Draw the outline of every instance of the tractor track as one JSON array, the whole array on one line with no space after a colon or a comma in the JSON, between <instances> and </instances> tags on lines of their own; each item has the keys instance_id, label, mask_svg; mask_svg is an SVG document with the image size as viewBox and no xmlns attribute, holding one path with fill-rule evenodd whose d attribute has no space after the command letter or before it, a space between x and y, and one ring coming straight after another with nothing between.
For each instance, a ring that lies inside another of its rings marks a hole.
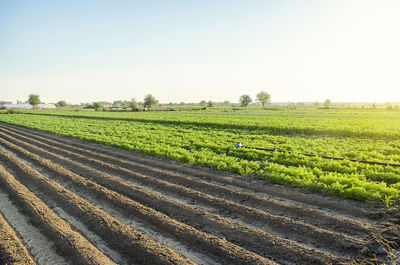
<instances>
[{"instance_id":1,"label":"tractor track","mask_svg":"<svg viewBox=\"0 0 400 265\"><path fill-rule=\"evenodd\" d=\"M149 157L109 147L7 124L0 122L0 180L5 193L14 201L22 215L27 217L40 232L53 243L59 256L71 262L87 264L288 264L395 264L398 258L399 228L394 221L398 216L398 210L388 210L373 204L355 202L338 198L330 198L297 190L246 179L228 174ZM37 264L47 264L34 258L36 254L26 247ZM26 239L20 236L22 247L27 246ZM9 223L12 230L18 231L18 225ZM99 260L90 260L90 253L94 253ZM7 221L7 212L0 209ZM36 209L46 209L40 213Z\"/></svg>"}]
</instances>

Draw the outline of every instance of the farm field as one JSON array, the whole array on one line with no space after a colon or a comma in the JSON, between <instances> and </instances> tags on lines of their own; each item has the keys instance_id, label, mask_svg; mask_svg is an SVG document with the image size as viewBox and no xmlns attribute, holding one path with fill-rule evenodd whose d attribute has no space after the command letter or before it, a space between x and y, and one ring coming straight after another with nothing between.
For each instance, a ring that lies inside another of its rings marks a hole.
<instances>
[{"instance_id":1,"label":"farm field","mask_svg":"<svg viewBox=\"0 0 400 265\"><path fill-rule=\"evenodd\" d=\"M0 261L35 264L395 264L399 262L399 210L395 207L388 209L381 203L368 203L334 197L266 182L264 180L148 156L109 146L96 144L5 123L0 123ZM47 126L49 130L53 130L47 120L53 116L19 114L10 116L15 124L32 117L30 125Z\"/></svg>"},{"instance_id":2,"label":"farm field","mask_svg":"<svg viewBox=\"0 0 400 265\"><path fill-rule=\"evenodd\" d=\"M149 155L217 169L267 180L268 182L288 185L336 196L340 196L356 200L380 202L389 206L398 198L400 189L400 167L377 165L304 156L303 153L396 164L400 164L400 114L396 112L346 111L336 112L262 112L156 112L123 113L101 112L36 111L12 115L0 115L0 121L112 146ZM251 149L235 148L234 144L240 142L245 146L284 150L292 153L272 152Z\"/></svg>"},{"instance_id":3,"label":"farm field","mask_svg":"<svg viewBox=\"0 0 400 265\"><path fill-rule=\"evenodd\" d=\"M2 1L0 11L1 30L0 57L0 265L169 265L315 265L400 265L400 48L400 15L400 1L372 1L361 5L352 1L191 1L37 1Z\"/></svg>"}]
</instances>

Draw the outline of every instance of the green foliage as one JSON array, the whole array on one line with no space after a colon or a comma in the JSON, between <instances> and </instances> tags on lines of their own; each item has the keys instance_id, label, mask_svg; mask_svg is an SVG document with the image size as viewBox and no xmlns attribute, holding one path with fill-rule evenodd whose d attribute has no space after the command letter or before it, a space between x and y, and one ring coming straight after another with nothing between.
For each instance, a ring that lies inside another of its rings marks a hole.
<instances>
[{"instance_id":1,"label":"green foliage","mask_svg":"<svg viewBox=\"0 0 400 265\"><path fill-rule=\"evenodd\" d=\"M258 100L259 104L260 102L263 108L266 104L270 104L271 102L271 95L266 92L262 91L260 92L256 95L257 102Z\"/></svg>"},{"instance_id":2,"label":"green foliage","mask_svg":"<svg viewBox=\"0 0 400 265\"><path fill-rule=\"evenodd\" d=\"M156 98L150 94L149 94L145 96L144 101L144 107L147 108L151 108L156 105L158 104L158 100L154 99Z\"/></svg>"},{"instance_id":3,"label":"green foliage","mask_svg":"<svg viewBox=\"0 0 400 265\"><path fill-rule=\"evenodd\" d=\"M132 109L132 111L139 111L139 105L135 98L132 98L128 105L128 107Z\"/></svg>"},{"instance_id":4,"label":"green foliage","mask_svg":"<svg viewBox=\"0 0 400 265\"><path fill-rule=\"evenodd\" d=\"M132 98L131 100L117 100L112 103L113 108L117 108L124 109L129 108L134 111L138 111L139 109L139 105L136 100L137 99Z\"/></svg>"},{"instance_id":5,"label":"green foliage","mask_svg":"<svg viewBox=\"0 0 400 265\"><path fill-rule=\"evenodd\" d=\"M33 106L33 108L37 108L37 104L38 106L41 102L39 96L40 95L34 94L30 94L28 98L28 100L29 104Z\"/></svg>"},{"instance_id":6,"label":"green foliage","mask_svg":"<svg viewBox=\"0 0 400 265\"><path fill-rule=\"evenodd\" d=\"M331 107L331 103L330 99L326 99L323 104L324 108L326 108L327 109Z\"/></svg>"},{"instance_id":7,"label":"green foliage","mask_svg":"<svg viewBox=\"0 0 400 265\"><path fill-rule=\"evenodd\" d=\"M239 102L241 106L242 107L247 107L252 101L251 97L248 95L243 95L239 98Z\"/></svg>"},{"instance_id":8,"label":"green foliage","mask_svg":"<svg viewBox=\"0 0 400 265\"><path fill-rule=\"evenodd\" d=\"M333 196L341 196L357 200L381 202L389 206L399 195L400 189L400 167L365 164L347 161L329 160L318 157L308 157L298 153L308 153L394 163L400 163L400 114L392 111L390 115L386 113L382 115L368 115L368 109L359 114L337 113L333 114L328 110L324 113L269 113L265 110L261 112L221 113L183 112L125 112L121 113L99 112L24 111L30 114L8 115L1 115L0 121L8 122L72 137L151 155L233 172L244 175L252 175L276 183L298 187L324 193ZM244 145L291 151L292 153L271 152L249 149L234 149L233 144L241 141Z\"/></svg>"},{"instance_id":9,"label":"green foliage","mask_svg":"<svg viewBox=\"0 0 400 265\"><path fill-rule=\"evenodd\" d=\"M101 102L93 102L93 106L96 112L97 111L102 111L104 108Z\"/></svg>"},{"instance_id":10,"label":"green foliage","mask_svg":"<svg viewBox=\"0 0 400 265\"><path fill-rule=\"evenodd\" d=\"M68 105L66 101L63 100L56 103L57 108L58 107L67 107Z\"/></svg>"},{"instance_id":11,"label":"green foliage","mask_svg":"<svg viewBox=\"0 0 400 265\"><path fill-rule=\"evenodd\" d=\"M4 109L6 110L2 110L1 109L0 114L17 114L21 113L17 110L13 109Z\"/></svg>"}]
</instances>

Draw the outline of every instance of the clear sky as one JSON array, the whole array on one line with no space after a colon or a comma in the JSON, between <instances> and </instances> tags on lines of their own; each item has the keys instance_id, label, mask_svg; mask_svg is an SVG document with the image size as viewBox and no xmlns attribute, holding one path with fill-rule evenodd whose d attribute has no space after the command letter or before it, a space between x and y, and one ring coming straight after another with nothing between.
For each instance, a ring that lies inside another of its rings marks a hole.
<instances>
[{"instance_id":1,"label":"clear sky","mask_svg":"<svg viewBox=\"0 0 400 265\"><path fill-rule=\"evenodd\" d=\"M237 102L240 95L247 94L253 97L261 90L270 92L273 102L292 101L322 101L328 98L334 101L364 101L375 102L400 101L400 0L333 0L329 1L245 0L206 0L112 1L92 0L44 1L0 0L0 100L26 100L30 93L38 93L44 102L55 102L62 100L73 103L136 98L141 101L145 95L151 93L162 102L197 102L205 100Z\"/></svg>"}]
</instances>

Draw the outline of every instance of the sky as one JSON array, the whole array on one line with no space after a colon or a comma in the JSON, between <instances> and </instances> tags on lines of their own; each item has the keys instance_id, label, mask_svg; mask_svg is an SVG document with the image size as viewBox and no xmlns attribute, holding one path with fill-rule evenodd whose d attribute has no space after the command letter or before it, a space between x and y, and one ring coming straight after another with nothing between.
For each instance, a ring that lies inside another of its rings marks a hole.
<instances>
[{"instance_id":1,"label":"sky","mask_svg":"<svg viewBox=\"0 0 400 265\"><path fill-rule=\"evenodd\" d=\"M260 1L250 0L171 0L127 1L91 0L46 1L0 0L0 100L26 100L31 93L39 94L42 101L47 103L62 100L72 103L136 99L141 101L145 95L151 93L162 103L175 102L197 102L204 100L238 102L240 95L247 94L254 98L258 92L265 91L272 95L272 102L303 102L323 101L328 98L334 102L381 102L400 101L400 0L309 0L305 1L291 0Z\"/></svg>"}]
</instances>

